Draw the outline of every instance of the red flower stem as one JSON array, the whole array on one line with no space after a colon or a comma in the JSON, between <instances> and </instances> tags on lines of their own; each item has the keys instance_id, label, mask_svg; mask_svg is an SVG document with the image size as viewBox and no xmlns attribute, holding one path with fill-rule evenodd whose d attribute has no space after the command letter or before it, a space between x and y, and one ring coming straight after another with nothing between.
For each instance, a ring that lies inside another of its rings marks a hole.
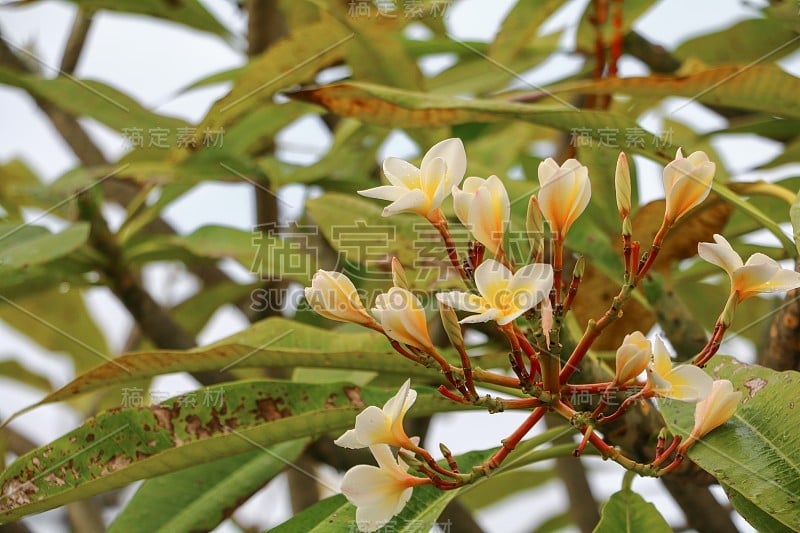
<instances>
[{"instance_id":1,"label":"red flower stem","mask_svg":"<svg viewBox=\"0 0 800 533\"><path fill-rule=\"evenodd\" d=\"M401 354L404 357L420 365L424 365L424 361L418 356L408 351L396 340L392 339L386 336L394 350Z\"/></svg>"},{"instance_id":2,"label":"red flower stem","mask_svg":"<svg viewBox=\"0 0 800 533\"><path fill-rule=\"evenodd\" d=\"M447 398L455 402L463 404L469 403L463 397L456 394L444 385L440 385L437 390L441 394Z\"/></svg>"},{"instance_id":3,"label":"red flower stem","mask_svg":"<svg viewBox=\"0 0 800 533\"><path fill-rule=\"evenodd\" d=\"M582 454L588 442L590 437L593 432L593 428L590 426L585 426L583 430L583 437L577 448L573 452L573 456L577 458Z\"/></svg>"},{"instance_id":4,"label":"red flower stem","mask_svg":"<svg viewBox=\"0 0 800 533\"><path fill-rule=\"evenodd\" d=\"M599 394L605 391L613 382L601 382L603 383L581 384L569 384L565 385L563 391L571 393L580 392L588 392L596 394Z\"/></svg>"},{"instance_id":5,"label":"red flower stem","mask_svg":"<svg viewBox=\"0 0 800 533\"><path fill-rule=\"evenodd\" d=\"M475 368L472 373L475 381L492 384L512 388L520 388L520 379L485 370L481 368Z\"/></svg>"},{"instance_id":6,"label":"red flower stem","mask_svg":"<svg viewBox=\"0 0 800 533\"><path fill-rule=\"evenodd\" d=\"M654 263L663 244L664 239L671 226L665 219L655 236L646 260L638 269L634 277L633 285L636 286L647 273Z\"/></svg>"},{"instance_id":7,"label":"red flower stem","mask_svg":"<svg viewBox=\"0 0 800 533\"><path fill-rule=\"evenodd\" d=\"M429 467L435 472L441 475L452 478L458 478L460 477L458 473L447 469L438 464L431 454L425 449L417 445L417 446L410 443L408 449L422 458ZM433 475L427 474L436 482ZM456 480L457 486L460 486L460 482ZM449 488L456 488L454 486Z\"/></svg>"},{"instance_id":8,"label":"red flower stem","mask_svg":"<svg viewBox=\"0 0 800 533\"><path fill-rule=\"evenodd\" d=\"M717 352L721 344L722 339L728 327L718 321L713 332L711 337L706 345L697 356L693 359L692 364L702 368Z\"/></svg>"},{"instance_id":9,"label":"red flower stem","mask_svg":"<svg viewBox=\"0 0 800 533\"><path fill-rule=\"evenodd\" d=\"M534 377L536 374L541 372L541 369L539 361L539 356L534 347L530 343L527 338L520 329L514 326L514 331L522 349L528 357L530 364L530 369L529 373L530 377Z\"/></svg>"},{"instance_id":10,"label":"red flower stem","mask_svg":"<svg viewBox=\"0 0 800 533\"><path fill-rule=\"evenodd\" d=\"M468 399L474 399L478 396L474 384L472 367L470 358L463 345L454 346L459 354L460 359L463 372L464 383L466 390L469 394Z\"/></svg>"},{"instance_id":11,"label":"red flower stem","mask_svg":"<svg viewBox=\"0 0 800 533\"><path fill-rule=\"evenodd\" d=\"M536 408L520 426L508 437L502 440L502 447L495 455L483 464L481 468L487 472L491 471L499 467L505 459L516 447L525 436L542 418L549 408L542 406Z\"/></svg>"},{"instance_id":12,"label":"red flower stem","mask_svg":"<svg viewBox=\"0 0 800 533\"><path fill-rule=\"evenodd\" d=\"M675 436L670 444L667 448L662 450L661 453L657 453L655 460L651 464L652 467L657 467L665 461L678 447L681 441L681 436Z\"/></svg>"},{"instance_id":13,"label":"red flower stem","mask_svg":"<svg viewBox=\"0 0 800 533\"><path fill-rule=\"evenodd\" d=\"M553 308L555 309L556 305L561 302L563 258L563 242L559 236L556 236L553 242L553 271L554 279L553 284L555 291L555 296L553 304Z\"/></svg>"},{"instance_id":14,"label":"red flower stem","mask_svg":"<svg viewBox=\"0 0 800 533\"><path fill-rule=\"evenodd\" d=\"M598 417L598 422L606 423L614 420L618 418L623 415L632 404L641 399L646 397L644 390L643 390L625 399L622 403L617 410L610 415L602 417Z\"/></svg>"},{"instance_id":15,"label":"red flower stem","mask_svg":"<svg viewBox=\"0 0 800 533\"><path fill-rule=\"evenodd\" d=\"M560 314L563 316L570 310L573 302L578 291L582 278L577 276L573 276L569 286L568 291L563 303L562 309Z\"/></svg>"},{"instance_id":16,"label":"red flower stem","mask_svg":"<svg viewBox=\"0 0 800 533\"><path fill-rule=\"evenodd\" d=\"M627 283L630 279L631 273L633 271L632 258L632 239L630 235L623 235L623 256L625 272L624 274L624 278Z\"/></svg>"},{"instance_id":17,"label":"red flower stem","mask_svg":"<svg viewBox=\"0 0 800 533\"><path fill-rule=\"evenodd\" d=\"M505 326L500 326L500 330L504 333L509 341L511 348L509 355L510 362L512 369L519 379L521 384L528 384L530 379L522 356L522 352L519 341L512 325L507 325Z\"/></svg>"},{"instance_id":18,"label":"red flower stem","mask_svg":"<svg viewBox=\"0 0 800 533\"><path fill-rule=\"evenodd\" d=\"M465 281L471 281L465 270L458 256L458 253L451 235L448 228L446 218L442 215L440 210L437 209L432 217L428 219L436 228L440 234L444 242L447 253L451 263Z\"/></svg>"},{"instance_id":19,"label":"red flower stem","mask_svg":"<svg viewBox=\"0 0 800 533\"><path fill-rule=\"evenodd\" d=\"M667 466L660 470L657 475L662 476L672 471L682 464L684 457L680 450L671 463Z\"/></svg>"}]
</instances>

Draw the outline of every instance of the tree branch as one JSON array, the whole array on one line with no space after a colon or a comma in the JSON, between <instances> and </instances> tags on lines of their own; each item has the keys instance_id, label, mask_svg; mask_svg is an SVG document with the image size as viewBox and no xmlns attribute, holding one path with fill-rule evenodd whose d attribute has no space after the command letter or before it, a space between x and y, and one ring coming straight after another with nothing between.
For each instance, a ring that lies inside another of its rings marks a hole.
<instances>
[{"instance_id":1,"label":"tree branch","mask_svg":"<svg viewBox=\"0 0 800 533\"><path fill-rule=\"evenodd\" d=\"M86 38L91 27L93 14L89 12L79 9L65 47L60 67L61 72L72 74L74 71L80 58Z\"/></svg>"}]
</instances>

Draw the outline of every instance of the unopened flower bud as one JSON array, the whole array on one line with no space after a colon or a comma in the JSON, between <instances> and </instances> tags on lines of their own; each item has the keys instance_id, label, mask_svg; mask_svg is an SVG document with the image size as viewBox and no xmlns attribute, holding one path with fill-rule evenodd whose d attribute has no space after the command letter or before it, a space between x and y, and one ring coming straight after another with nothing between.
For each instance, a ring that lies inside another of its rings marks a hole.
<instances>
[{"instance_id":1,"label":"unopened flower bud","mask_svg":"<svg viewBox=\"0 0 800 533\"><path fill-rule=\"evenodd\" d=\"M393 257L391 262L392 274L393 285L403 289L410 290L410 289L405 273L404 269L397 257Z\"/></svg>"},{"instance_id":2,"label":"unopened flower bud","mask_svg":"<svg viewBox=\"0 0 800 533\"><path fill-rule=\"evenodd\" d=\"M624 220L630 214L631 206L631 182L630 171L626 156L624 152L620 152L616 165L615 180L615 185L616 199L619 215Z\"/></svg>"}]
</instances>

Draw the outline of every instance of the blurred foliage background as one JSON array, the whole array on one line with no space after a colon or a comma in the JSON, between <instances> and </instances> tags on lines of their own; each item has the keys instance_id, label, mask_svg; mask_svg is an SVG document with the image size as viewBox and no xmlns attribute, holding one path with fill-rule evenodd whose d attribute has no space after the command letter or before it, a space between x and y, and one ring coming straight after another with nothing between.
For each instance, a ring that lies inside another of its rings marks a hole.
<instances>
[{"instance_id":1,"label":"blurred foliage background","mask_svg":"<svg viewBox=\"0 0 800 533\"><path fill-rule=\"evenodd\" d=\"M447 32L448 1L249 0L238 6L247 17L247 33L233 36L198 0L72 0L78 10L56 76L46 75L34 48L0 39L0 83L26 92L80 162L53 182L41 179L23 159L0 160L0 319L47 352L68 353L78 380L61 390L14 355L0 361L0 377L46 393L45 402L65 400L83 418L100 415L52 446L67 455L101 435L119 435L85 455L105 458L37 489L38 497L0 502L0 521L66 504L62 527L81 531L104 530L119 503L109 491L146 478L111 530L179 530L248 527L231 521L238 506L286 471L295 513L319 501L325 488L301 472L329 472L364 459L334 451L326 434L346 427L353 414L342 405L341 419L301 405L326 399L332 382L347 381L366 387L394 386L411 374L417 383L439 384L437 374L395 361L381 339L368 334L337 335L325 330L350 331L309 311L299 292L317 268L344 269L371 298L390 282L390 257L401 259L416 290L431 291L448 285L440 274L447 257L413 217L382 218L379 204L353 195L381 181L380 161L388 141L400 137L420 155L437 141L457 135L466 143L469 175L500 175L511 194L515 238L522 243L527 198L537 190L536 170L540 160L577 158L590 169L594 199L566 241L572 258L584 255L590 265L575 307L575 329L601 314L616 291L621 268L612 172L620 149L635 157L634 201L645 199L632 216L636 239L648 244L660 224L663 207L658 167L673 159L676 149L706 151L718 167L712 196L674 229L656 264L657 271L619 322L603 334L597 346L596 370L630 330L662 329L681 359L690 357L702 346L727 295L727 283L712 266L694 261L697 243L723 231L741 253L759 251L777 259L795 260L789 210L800 184L796 163L800 154L800 81L781 63L800 47L800 22L795 1L774 1L753 7L753 17L688 39L668 50L631 28L658 1L592 0L576 11L575 2L519 0L510 8L492 42L458 40ZM213 86L227 90L195 124L138 103L124 88L74 76L95 16L103 10L143 15L214 35L248 56L243 66L186 82L185 93ZM205 424L219 415L208 391L258 398L251 380L265 380L296 412L254 412L237 422L242 433L192 427L145 455L116 441L131 430L155 423L167 427L179 414L143 407L154 376L189 371L197 382L196 405L180 405ZM582 462L561 459L534 474L514 474L450 502L438 502L457 531L480 531L473 513L559 477L571 501L571 513L540 511L535 531L593 530L600 515ZM728 352L779 370L799 369L795 297L754 299L738 311ZM172 203L208 182L252 185L254 203L234 207L255 212L252 229L208 225L182 235L161 216ZM731 512L714 498L712 477L696 467L662 480L681 512L670 518L671 526L706 531L737 531ZM312 164L293 163L278 154L276 136L312 115L333 135L329 148ZM141 276L144 268L164 264L183 264L197 291L175 305L165 306ZM102 286L110 291L135 322L123 339L109 339L88 309L83 295ZM746 168L731 169L715 148L736 136L762 140L779 155ZM253 326L199 350L196 340L218 309L233 304ZM645 455L661 422L644 408L638 425L621 425L608 439L637 455ZM121 157L110 161L87 132L82 119L91 119L117 132L129 147ZM9 463L45 443L11 425L0 430L0 448ZM527 72L568 56L580 66L543 85L531 83ZM504 361L490 335L474 336L483 366L496 367ZM430 392L416 412L415 431L422 434L441 405ZM567 8L578 14L563 27L546 33L547 22ZM0 481L7 492L18 473L12 466ZM641 75L620 77L620 65L627 60ZM297 415L297 426L275 429L270 424ZM676 111L687 106L700 120L678 120ZM710 130L701 124L706 115L725 125ZM10 2L3 10L23 9L36 1ZM664 24L675 24L691 13L671 13ZM114 412L134 391L144 395ZM25 531L27 520L0 528ZM283 461L295 461L301 470L286 469ZM422 68L433 58L439 68Z\"/></svg>"}]
</instances>

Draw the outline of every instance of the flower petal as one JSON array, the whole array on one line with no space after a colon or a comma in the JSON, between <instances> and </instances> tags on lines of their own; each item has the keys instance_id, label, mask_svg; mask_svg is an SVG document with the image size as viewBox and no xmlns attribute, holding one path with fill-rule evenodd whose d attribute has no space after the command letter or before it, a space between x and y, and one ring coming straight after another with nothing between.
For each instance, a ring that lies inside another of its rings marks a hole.
<instances>
[{"instance_id":1,"label":"flower petal","mask_svg":"<svg viewBox=\"0 0 800 533\"><path fill-rule=\"evenodd\" d=\"M397 393L386 402L382 410L385 415L392 422L398 418L403 416L408 409L414 402L416 398L416 391L410 390L410 379L407 379L403 384ZM409 398L411 392L413 393L413 397Z\"/></svg>"},{"instance_id":2,"label":"flower petal","mask_svg":"<svg viewBox=\"0 0 800 533\"><path fill-rule=\"evenodd\" d=\"M376 443L395 444L387 441L392 439L390 430L391 420L386 417L383 410L376 406L369 406L357 415L355 422L355 431L358 439L365 447Z\"/></svg>"},{"instance_id":3,"label":"flower petal","mask_svg":"<svg viewBox=\"0 0 800 533\"><path fill-rule=\"evenodd\" d=\"M447 167L444 158L436 157L423 166L421 170L420 179L421 187L429 202L429 209L432 210L440 207L445 195L450 193L450 187L445 188Z\"/></svg>"},{"instance_id":4,"label":"flower petal","mask_svg":"<svg viewBox=\"0 0 800 533\"><path fill-rule=\"evenodd\" d=\"M662 377L666 376L672 369L672 365L671 356L667 348L662 339L657 335L653 344L653 370Z\"/></svg>"},{"instance_id":5,"label":"flower petal","mask_svg":"<svg viewBox=\"0 0 800 533\"><path fill-rule=\"evenodd\" d=\"M474 277L477 289L489 305L492 305L495 300L495 295L498 290L506 290L508 285L513 278L511 271L501 263L492 259L487 259L480 264L475 270Z\"/></svg>"},{"instance_id":6,"label":"flower petal","mask_svg":"<svg viewBox=\"0 0 800 533\"><path fill-rule=\"evenodd\" d=\"M709 394L711 390L713 381L711 377L698 367L691 365L686 364L676 366L666 377L672 386L669 397L675 399L687 402L698 402L706 398Z\"/></svg>"},{"instance_id":7,"label":"flower petal","mask_svg":"<svg viewBox=\"0 0 800 533\"><path fill-rule=\"evenodd\" d=\"M715 243L708 243L704 242L698 244L698 253L700 257L706 261L722 268L732 277L735 270L743 266L742 258L735 251L727 240L719 234L714 234Z\"/></svg>"},{"instance_id":8,"label":"flower petal","mask_svg":"<svg viewBox=\"0 0 800 533\"><path fill-rule=\"evenodd\" d=\"M383 165L383 171L388 180L392 185L409 189L420 188L420 171L418 168L404 160L394 157L389 157L384 160Z\"/></svg>"},{"instance_id":9,"label":"flower petal","mask_svg":"<svg viewBox=\"0 0 800 533\"><path fill-rule=\"evenodd\" d=\"M458 322L463 323L478 323L487 322L493 320L497 320L501 313L498 309L491 308L486 311L480 314L468 316Z\"/></svg>"},{"instance_id":10,"label":"flower petal","mask_svg":"<svg viewBox=\"0 0 800 533\"><path fill-rule=\"evenodd\" d=\"M384 208L382 215L385 217L404 212L413 212L427 215L429 211L428 208L429 202L423 191L419 189L415 189L408 192L392 203Z\"/></svg>"},{"instance_id":11,"label":"flower petal","mask_svg":"<svg viewBox=\"0 0 800 533\"><path fill-rule=\"evenodd\" d=\"M560 167L553 158L547 158L539 164L538 169L538 177L540 184L540 188L543 188L546 183L559 171Z\"/></svg>"},{"instance_id":12,"label":"flower petal","mask_svg":"<svg viewBox=\"0 0 800 533\"><path fill-rule=\"evenodd\" d=\"M407 188L390 185L385 185L369 189L357 191L359 195L366 197L394 202L409 192Z\"/></svg>"},{"instance_id":13,"label":"flower petal","mask_svg":"<svg viewBox=\"0 0 800 533\"><path fill-rule=\"evenodd\" d=\"M360 449L368 446L359 440L355 429L348 430L341 436L338 439L334 440L334 444L341 447L351 449Z\"/></svg>"},{"instance_id":14,"label":"flower petal","mask_svg":"<svg viewBox=\"0 0 800 533\"><path fill-rule=\"evenodd\" d=\"M450 291L448 292L441 292L436 294L437 300L455 309L475 313L484 312L490 308L481 297L470 293L459 291Z\"/></svg>"},{"instance_id":15,"label":"flower petal","mask_svg":"<svg viewBox=\"0 0 800 533\"><path fill-rule=\"evenodd\" d=\"M513 276L508 285L508 289L513 296L514 300L517 307L525 306L530 304L525 310L529 309L537 304L550 293L553 283L553 270L550 264L534 263L526 266L518 270ZM529 302L521 302L517 305L517 293L530 295L532 303Z\"/></svg>"},{"instance_id":16,"label":"flower petal","mask_svg":"<svg viewBox=\"0 0 800 533\"><path fill-rule=\"evenodd\" d=\"M440 142L430 148L423 158L420 168L424 168L432 160L436 158L442 158L446 164L447 172L445 186L445 190L449 191L451 187L459 184L464 176L466 170L467 160L463 142L458 138L451 138Z\"/></svg>"}]
</instances>

